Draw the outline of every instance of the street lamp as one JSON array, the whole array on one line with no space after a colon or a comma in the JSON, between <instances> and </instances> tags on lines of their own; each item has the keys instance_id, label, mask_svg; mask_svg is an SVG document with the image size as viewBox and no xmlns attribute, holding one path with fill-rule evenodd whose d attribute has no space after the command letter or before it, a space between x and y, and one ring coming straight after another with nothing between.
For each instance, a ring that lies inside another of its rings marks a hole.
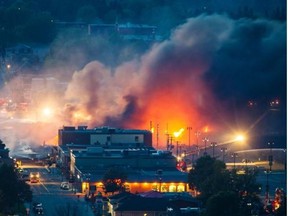
<instances>
[{"instance_id":1,"label":"street lamp","mask_svg":"<svg viewBox=\"0 0 288 216\"><path fill-rule=\"evenodd\" d=\"M198 142L200 134L200 132L198 131L195 132L196 140L196 141L197 148L199 143Z\"/></svg>"},{"instance_id":2,"label":"street lamp","mask_svg":"<svg viewBox=\"0 0 288 216\"><path fill-rule=\"evenodd\" d=\"M234 152L232 155L234 164L234 172L236 169L236 158L238 155L238 154Z\"/></svg>"},{"instance_id":3,"label":"street lamp","mask_svg":"<svg viewBox=\"0 0 288 216\"><path fill-rule=\"evenodd\" d=\"M268 142L268 145L270 149L269 157L268 158L270 170L271 173L272 170L273 160L272 149L272 145L274 145L274 142Z\"/></svg>"},{"instance_id":4,"label":"street lamp","mask_svg":"<svg viewBox=\"0 0 288 216\"><path fill-rule=\"evenodd\" d=\"M189 126L188 128L187 126L188 134L188 146L190 150L190 132L192 129L193 128Z\"/></svg>"},{"instance_id":5,"label":"street lamp","mask_svg":"<svg viewBox=\"0 0 288 216\"><path fill-rule=\"evenodd\" d=\"M215 146L217 146L217 143L215 142L211 142L212 150L212 156L214 159Z\"/></svg>"},{"instance_id":6,"label":"street lamp","mask_svg":"<svg viewBox=\"0 0 288 216\"><path fill-rule=\"evenodd\" d=\"M181 128L180 130L173 133L174 136L176 140L176 156L178 157L179 152L178 151L179 145L178 141L178 137L181 135L184 130L184 128ZM172 140L172 137L171 138Z\"/></svg>"},{"instance_id":7,"label":"street lamp","mask_svg":"<svg viewBox=\"0 0 288 216\"><path fill-rule=\"evenodd\" d=\"M221 150L223 153L223 161L225 164L225 155L227 148L226 147L222 147Z\"/></svg>"},{"instance_id":8,"label":"street lamp","mask_svg":"<svg viewBox=\"0 0 288 216\"><path fill-rule=\"evenodd\" d=\"M205 146L204 147L204 155L207 155L206 148L207 150L207 141L209 141L209 140L206 136L203 140Z\"/></svg>"},{"instance_id":9,"label":"street lamp","mask_svg":"<svg viewBox=\"0 0 288 216\"><path fill-rule=\"evenodd\" d=\"M179 153L179 144L177 139L176 144L176 156L178 159Z\"/></svg>"},{"instance_id":10,"label":"street lamp","mask_svg":"<svg viewBox=\"0 0 288 216\"><path fill-rule=\"evenodd\" d=\"M266 174L266 204L268 204L269 200L269 187L270 189L269 182L269 176L272 170L273 160L272 149L272 145L274 145L274 142L268 142L268 145L270 149L268 158L269 164L269 168L270 166L269 171L267 167Z\"/></svg>"}]
</instances>

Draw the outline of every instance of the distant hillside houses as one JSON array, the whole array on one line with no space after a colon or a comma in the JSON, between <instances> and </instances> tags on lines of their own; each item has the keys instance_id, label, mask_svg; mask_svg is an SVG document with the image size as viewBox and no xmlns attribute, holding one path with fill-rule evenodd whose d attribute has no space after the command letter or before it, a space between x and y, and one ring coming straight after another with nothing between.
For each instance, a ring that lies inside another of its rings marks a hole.
<instances>
[{"instance_id":1,"label":"distant hillside houses","mask_svg":"<svg viewBox=\"0 0 288 216\"><path fill-rule=\"evenodd\" d=\"M70 28L79 29L85 31L87 31L88 35L96 36L97 35L106 35L117 34L125 40L130 40L151 41L158 41L163 40L161 36L157 34L157 26L152 25L140 24L134 24L130 23L120 24L117 23L113 24L90 24L83 22L64 22L56 21L55 23L59 30L60 29L65 29Z\"/></svg>"}]
</instances>

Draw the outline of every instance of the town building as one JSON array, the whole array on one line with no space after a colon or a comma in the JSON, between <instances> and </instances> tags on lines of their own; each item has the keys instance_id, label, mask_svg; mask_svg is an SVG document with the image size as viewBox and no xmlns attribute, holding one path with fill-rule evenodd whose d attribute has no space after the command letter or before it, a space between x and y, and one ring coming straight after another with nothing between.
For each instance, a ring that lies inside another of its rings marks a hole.
<instances>
[{"instance_id":1,"label":"town building","mask_svg":"<svg viewBox=\"0 0 288 216\"><path fill-rule=\"evenodd\" d=\"M171 151L158 151L152 147L152 135L151 131L143 130L119 129L107 127L101 127L89 129L85 126L79 126L78 128L74 127L64 127L58 131L59 144L58 149L58 166L62 167L62 172L75 181L70 186L77 192L83 193L88 196L93 196L98 192L103 192L102 178L109 168L118 167L127 173L127 180L125 183L125 190L134 193L149 191L151 190L165 192L185 192L189 191L188 182L188 173L177 170L177 160Z\"/></svg>"},{"instance_id":2,"label":"town building","mask_svg":"<svg viewBox=\"0 0 288 216\"><path fill-rule=\"evenodd\" d=\"M107 127L98 127L90 129L86 126L78 126L77 128L73 126L64 126L63 128L58 130L58 146L64 146L68 144L76 144L80 145L86 144L100 146L106 148L116 148L141 147L148 146L152 147L152 135L151 131L147 130L127 129L122 129Z\"/></svg>"},{"instance_id":3,"label":"town building","mask_svg":"<svg viewBox=\"0 0 288 216\"><path fill-rule=\"evenodd\" d=\"M126 215L132 215L138 216L148 215L187 215L191 216L192 215L196 216L200 215L200 202L186 193L167 193L152 191L143 193L137 194L133 194L125 192L114 195L108 197L108 208L102 208L109 210L107 211L111 216ZM105 204L103 201L103 207Z\"/></svg>"},{"instance_id":4,"label":"town building","mask_svg":"<svg viewBox=\"0 0 288 216\"><path fill-rule=\"evenodd\" d=\"M70 151L74 149L85 149L88 147L99 147L107 149L118 149L133 148L152 147L152 135L151 131L147 130L125 129L120 129L108 127L97 127L89 130L87 126L80 126L76 127L70 126L64 126L63 128L58 130L58 160L57 162L59 166L69 170L70 164ZM95 150L95 148L90 148L93 149Z\"/></svg>"},{"instance_id":5,"label":"town building","mask_svg":"<svg viewBox=\"0 0 288 216\"><path fill-rule=\"evenodd\" d=\"M180 192L189 191L188 183L187 182L188 178L186 172L181 172L176 168L177 160L169 151L157 151L151 147L149 148L116 150L104 149L99 148L95 149L88 148L85 150L73 150L69 153L71 154L70 172L75 178L74 187L79 191L86 194L89 196L98 192L103 192L103 187L102 180L105 173L109 168L116 167L125 171L128 177L125 183L125 190L134 193L144 192L152 190L164 192Z\"/></svg>"}]
</instances>

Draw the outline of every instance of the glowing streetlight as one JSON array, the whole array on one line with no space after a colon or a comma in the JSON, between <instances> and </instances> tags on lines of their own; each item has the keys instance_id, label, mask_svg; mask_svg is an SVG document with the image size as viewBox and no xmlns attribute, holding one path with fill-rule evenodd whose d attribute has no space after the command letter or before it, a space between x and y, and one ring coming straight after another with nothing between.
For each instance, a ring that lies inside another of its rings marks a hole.
<instances>
[{"instance_id":1,"label":"glowing streetlight","mask_svg":"<svg viewBox=\"0 0 288 216\"><path fill-rule=\"evenodd\" d=\"M232 155L234 164L234 171L236 171L236 158L238 155L235 151Z\"/></svg>"},{"instance_id":2,"label":"glowing streetlight","mask_svg":"<svg viewBox=\"0 0 288 216\"><path fill-rule=\"evenodd\" d=\"M223 161L225 164L225 157L227 149L226 147L222 147L221 150L222 153L223 151Z\"/></svg>"},{"instance_id":3,"label":"glowing streetlight","mask_svg":"<svg viewBox=\"0 0 288 216\"><path fill-rule=\"evenodd\" d=\"M217 143L215 142L211 142L212 150L212 154L214 159L215 147L216 145L217 147Z\"/></svg>"},{"instance_id":4,"label":"glowing streetlight","mask_svg":"<svg viewBox=\"0 0 288 216\"><path fill-rule=\"evenodd\" d=\"M205 144L204 149L204 155L208 154L207 153L206 151L207 147L207 141L209 141L209 140L206 136L203 140L204 144Z\"/></svg>"},{"instance_id":5,"label":"glowing streetlight","mask_svg":"<svg viewBox=\"0 0 288 216\"><path fill-rule=\"evenodd\" d=\"M237 141L241 142L245 141L245 136L241 134L240 134L235 137L235 141Z\"/></svg>"},{"instance_id":6,"label":"glowing streetlight","mask_svg":"<svg viewBox=\"0 0 288 216\"><path fill-rule=\"evenodd\" d=\"M180 130L173 133L173 134L176 139L176 155L178 158L178 152L179 154L178 150L179 146L177 138L183 133L184 129L185 128L181 128Z\"/></svg>"}]
</instances>

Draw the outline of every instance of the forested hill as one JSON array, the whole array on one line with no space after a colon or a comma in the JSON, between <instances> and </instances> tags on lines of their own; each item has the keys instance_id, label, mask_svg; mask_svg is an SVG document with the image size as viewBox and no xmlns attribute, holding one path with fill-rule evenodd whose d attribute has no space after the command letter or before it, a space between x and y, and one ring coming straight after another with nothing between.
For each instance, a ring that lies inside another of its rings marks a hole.
<instances>
[{"instance_id":1,"label":"forested hill","mask_svg":"<svg viewBox=\"0 0 288 216\"><path fill-rule=\"evenodd\" d=\"M53 25L54 21L97 23L132 23L154 25L158 27L158 32L162 35L169 35L171 29L186 20L187 18L196 16L203 13L209 14L214 13L224 13L236 19L243 17L255 18L264 17L270 19L286 21L286 0L234 0L232 4L230 0L207 0L203 1L197 0L192 1L188 0L98 0L8 0L0 0L0 35L1 47L6 47L16 42L26 42L47 43L52 42L56 35L56 31Z\"/></svg>"}]
</instances>

